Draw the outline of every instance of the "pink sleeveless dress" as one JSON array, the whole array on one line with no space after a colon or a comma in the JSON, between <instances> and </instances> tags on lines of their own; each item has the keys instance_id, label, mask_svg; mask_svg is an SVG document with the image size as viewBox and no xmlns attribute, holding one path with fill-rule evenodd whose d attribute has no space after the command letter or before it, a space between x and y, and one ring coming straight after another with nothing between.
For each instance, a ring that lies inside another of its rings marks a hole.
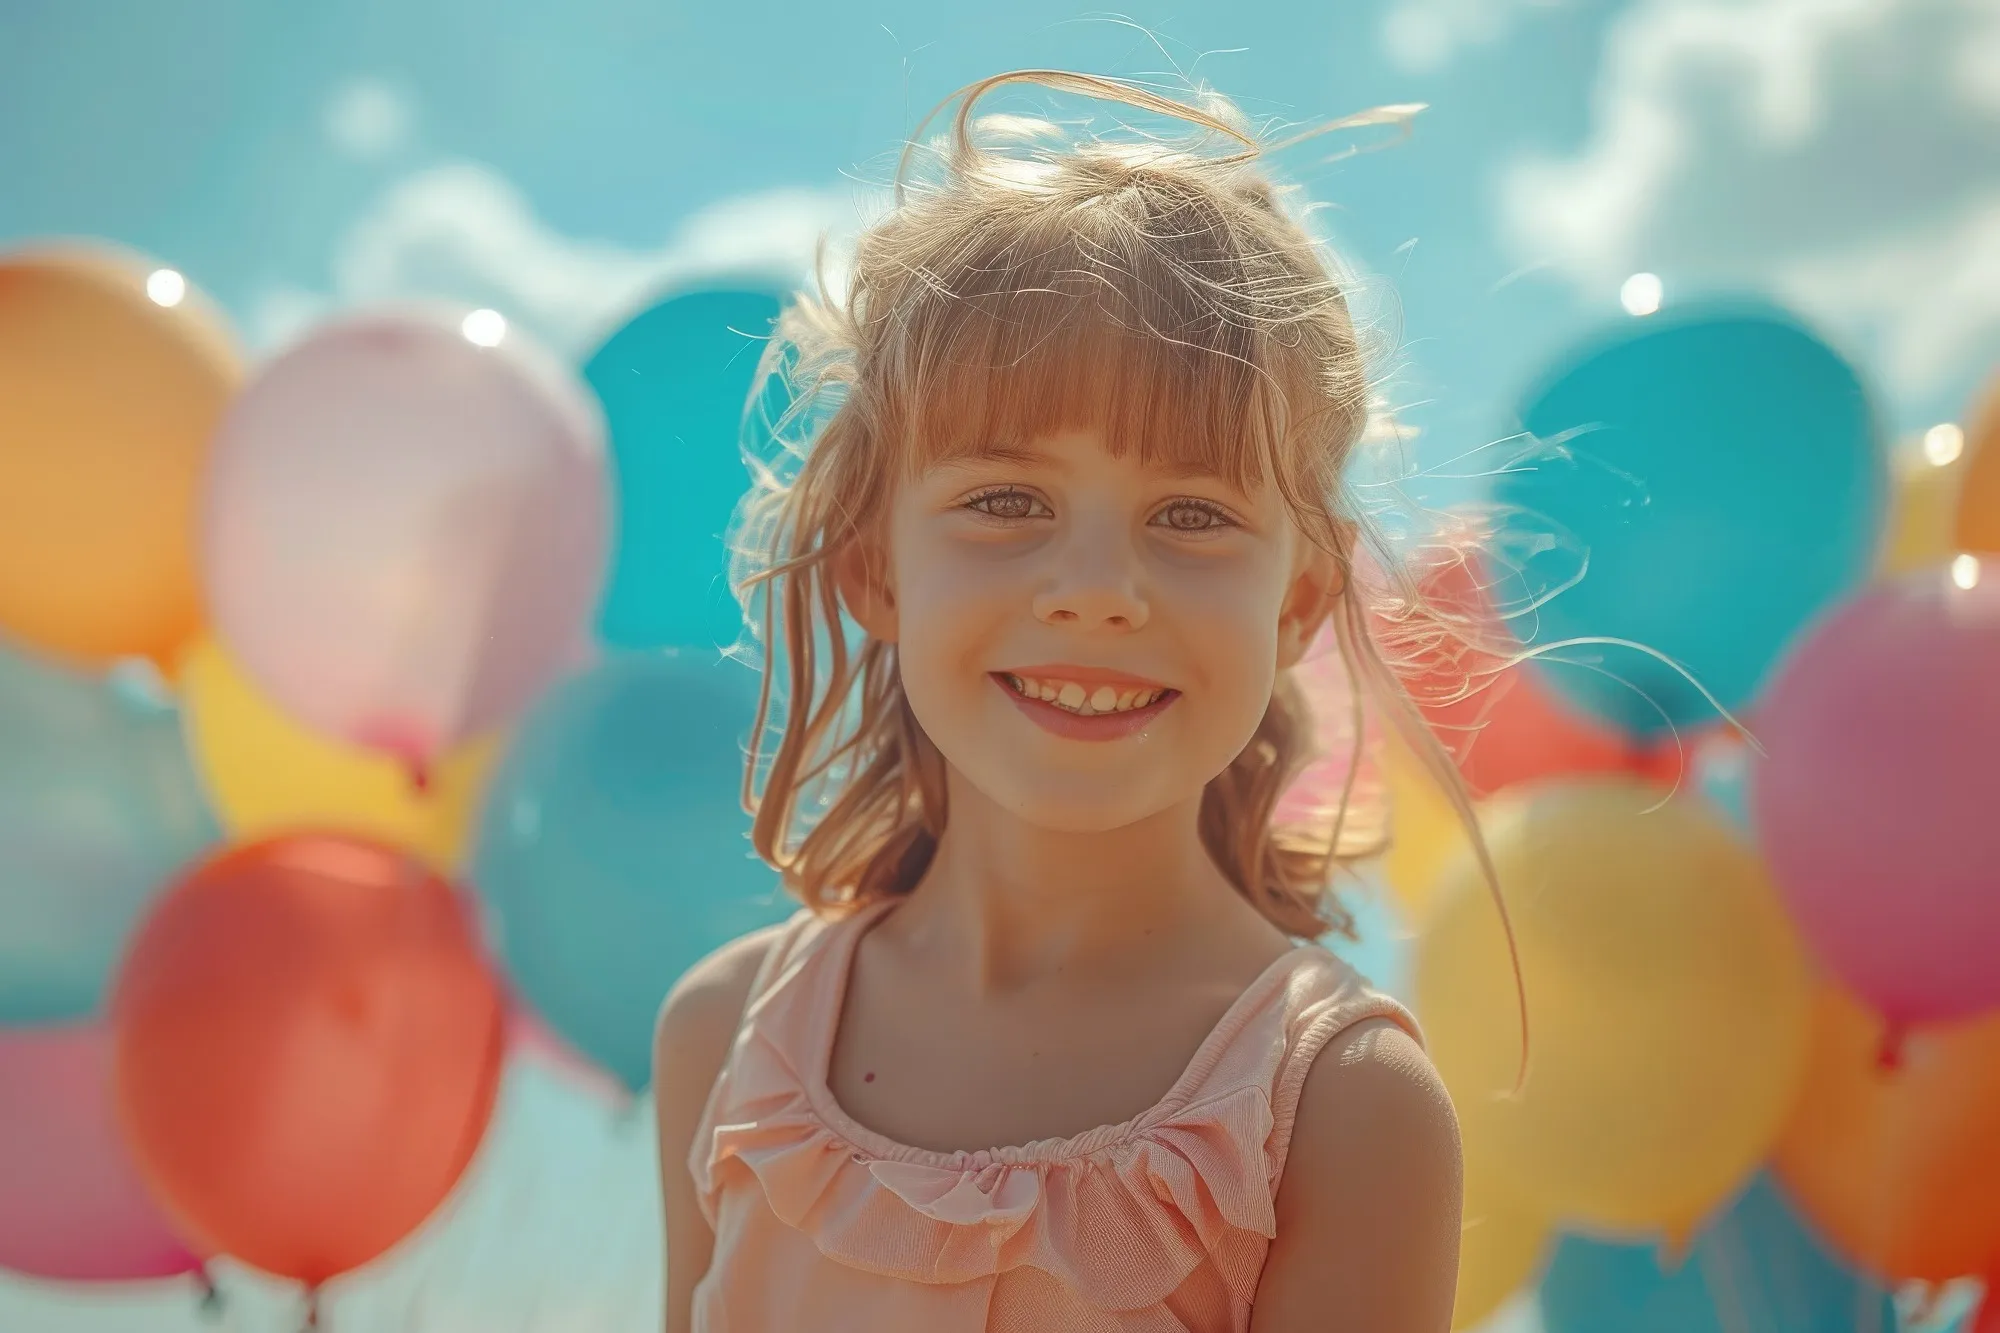
<instances>
[{"instance_id":1,"label":"pink sleeveless dress","mask_svg":"<svg viewBox=\"0 0 2000 1333\"><path fill-rule=\"evenodd\" d=\"M851 1120L829 1093L826 1076L848 973L859 937L893 899L830 925L801 910L775 942L753 987L742 1026L708 1101L688 1159L701 1207L716 1235L712 1265L693 1296L696 1333L973 1333L1182 1333L1243 1333L1275 1223L1274 1204L1302 1085L1314 1056L1340 1031L1366 1019L1387 1017L1417 1036L1413 1017L1322 947L1302 945L1278 959L1235 1001L1164 1099L1127 1122L1022 1146L944 1153L901 1145Z\"/></svg>"}]
</instances>

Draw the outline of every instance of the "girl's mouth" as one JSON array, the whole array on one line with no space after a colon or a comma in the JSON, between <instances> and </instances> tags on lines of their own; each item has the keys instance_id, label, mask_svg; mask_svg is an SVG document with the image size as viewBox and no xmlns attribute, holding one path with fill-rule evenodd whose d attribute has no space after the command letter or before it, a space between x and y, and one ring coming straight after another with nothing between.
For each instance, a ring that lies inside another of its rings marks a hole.
<instances>
[{"instance_id":1,"label":"girl's mouth","mask_svg":"<svg viewBox=\"0 0 2000 1333\"><path fill-rule=\"evenodd\" d=\"M1066 679L1053 673L1043 676L1009 672L993 672L992 679L1029 718L1056 735L1077 740L1113 740L1141 731L1181 696L1177 690L1134 683L1090 682Z\"/></svg>"}]
</instances>

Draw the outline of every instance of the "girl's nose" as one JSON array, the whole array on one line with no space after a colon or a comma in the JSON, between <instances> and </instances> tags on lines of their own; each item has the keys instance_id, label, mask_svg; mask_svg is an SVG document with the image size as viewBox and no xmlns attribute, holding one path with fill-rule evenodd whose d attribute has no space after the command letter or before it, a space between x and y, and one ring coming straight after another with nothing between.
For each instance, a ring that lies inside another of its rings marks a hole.
<instances>
[{"instance_id":1,"label":"girl's nose","mask_svg":"<svg viewBox=\"0 0 2000 1333\"><path fill-rule=\"evenodd\" d=\"M1149 615L1148 601L1141 586L1135 556L1118 539L1090 539L1080 535L1056 553L1056 567L1044 587L1033 598L1033 613L1045 623L1072 623L1082 628L1132 631L1144 627Z\"/></svg>"}]
</instances>

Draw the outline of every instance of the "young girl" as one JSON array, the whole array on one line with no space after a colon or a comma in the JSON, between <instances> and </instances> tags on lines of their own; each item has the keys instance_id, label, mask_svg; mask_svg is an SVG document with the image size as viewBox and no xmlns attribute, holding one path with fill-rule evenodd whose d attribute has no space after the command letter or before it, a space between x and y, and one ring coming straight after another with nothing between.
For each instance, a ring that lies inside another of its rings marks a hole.
<instances>
[{"instance_id":1,"label":"young girl","mask_svg":"<svg viewBox=\"0 0 2000 1333\"><path fill-rule=\"evenodd\" d=\"M1037 72L997 76L965 90L932 188L908 190L860 242L844 296L802 301L786 314L766 364L802 386L788 420L812 423L793 476L768 473L749 507L747 596L761 607L768 658L785 664L778 742L752 753L754 843L806 905L788 924L734 941L688 973L659 1022L655 1079L666 1212L668 1333L820 1330L1442 1333L1450 1322L1460 1211L1457 1126L1409 1015L1312 940L1348 925L1327 887L1340 863L1380 843L1349 798L1314 827L1273 826L1280 797L1307 758L1311 723L1290 671L1329 626L1351 679L1400 717L1410 709L1369 634L1370 608L1354 583L1359 519L1341 477L1364 423L1367 382L1342 289L1258 165L1259 145L1225 105L1186 106L1114 81ZM1057 148L983 145L970 112L984 92L1027 81L1183 118L1206 137L1188 147L1088 141Z\"/></svg>"}]
</instances>

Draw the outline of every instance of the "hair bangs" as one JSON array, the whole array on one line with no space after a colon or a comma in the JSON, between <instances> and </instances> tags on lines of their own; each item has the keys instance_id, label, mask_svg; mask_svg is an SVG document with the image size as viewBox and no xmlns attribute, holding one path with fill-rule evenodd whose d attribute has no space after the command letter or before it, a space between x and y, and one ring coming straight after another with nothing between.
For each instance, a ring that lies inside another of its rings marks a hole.
<instances>
[{"instance_id":1,"label":"hair bangs","mask_svg":"<svg viewBox=\"0 0 2000 1333\"><path fill-rule=\"evenodd\" d=\"M1298 403L1318 396L1308 355L1290 346L1246 305L1244 264L1217 239L1229 229L1222 218L1175 226L1155 199L1123 200L1114 192L1068 209L1055 236L1042 237L1048 226L1000 227L942 263L927 264L878 360L881 419L909 474L951 458L1025 453L1039 439L1074 430L1095 431L1112 454L1175 471L1216 476L1249 492L1273 479L1292 484L1297 451L1286 448Z\"/></svg>"}]
</instances>

